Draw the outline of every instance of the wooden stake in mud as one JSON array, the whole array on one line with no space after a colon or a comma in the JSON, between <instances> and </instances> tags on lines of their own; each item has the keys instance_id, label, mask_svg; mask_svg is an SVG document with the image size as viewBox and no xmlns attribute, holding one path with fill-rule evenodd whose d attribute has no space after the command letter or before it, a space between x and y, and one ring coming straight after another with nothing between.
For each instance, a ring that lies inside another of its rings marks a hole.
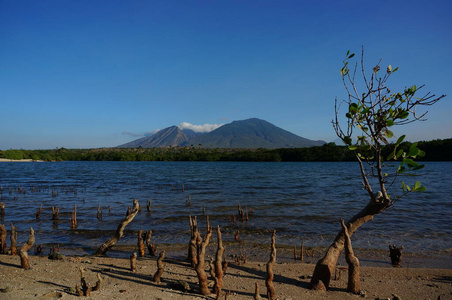
<instances>
[{"instance_id":1,"label":"wooden stake in mud","mask_svg":"<svg viewBox=\"0 0 452 300\"><path fill-rule=\"evenodd\" d=\"M11 245L10 249L11 251L11 255L16 255L17 253L17 227L14 227L13 223L10 224L11 228L11 237L10 235Z\"/></svg>"},{"instance_id":2,"label":"wooden stake in mud","mask_svg":"<svg viewBox=\"0 0 452 300\"><path fill-rule=\"evenodd\" d=\"M3 219L4 218L5 210L6 205L2 202L0 202L0 217Z\"/></svg>"},{"instance_id":3,"label":"wooden stake in mud","mask_svg":"<svg viewBox=\"0 0 452 300\"><path fill-rule=\"evenodd\" d=\"M42 204L41 204L39 209L37 210L36 215L36 219L40 219L40 218L42 211Z\"/></svg>"},{"instance_id":4,"label":"wooden stake in mud","mask_svg":"<svg viewBox=\"0 0 452 300\"><path fill-rule=\"evenodd\" d=\"M80 266L81 280L81 284L79 287L78 283L75 288L78 295L78 296L82 297L83 296L90 297L91 290L92 291L96 291L100 289L101 285L102 279L99 273L97 275L98 281L97 281L95 286L91 287L86 281L84 269Z\"/></svg>"},{"instance_id":5,"label":"wooden stake in mud","mask_svg":"<svg viewBox=\"0 0 452 300\"><path fill-rule=\"evenodd\" d=\"M164 271L164 268L165 264L163 261L165 257L165 251L161 251L159 257L157 261L157 270L153 277L153 281L159 284L160 282L161 284L161 277Z\"/></svg>"},{"instance_id":6,"label":"wooden stake in mud","mask_svg":"<svg viewBox=\"0 0 452 300\"><path fill-rule=\"evenodd\" d=\"M103 211L101 205L99 204L97 211L97 219L100 220L103 218Z\"/></svg>"},{"instance_id":7,"label":"wooden stake in mud","mask_svg":"<svg viewBox=\"0 0 452 300\"><path fill-rule=\"evenodd\" d=\"M151 245L152 230L147 230L145 236L146 245L148 250L149 256L153 257L156 256L157 248L155 244L155 238Z\"/></svg>"},{"instance_id":8,"label":"wooden stake in mud","mask_svg":"<svg viewBox=\"0 0 452 300\"><path fill-rule=\"evenodd\" d=\"M276 230L274 230L272 234L271 243L271 249L270 258L268 262L266 267L267 273L266 281L265 281L267 289L267 298L270 300L275 300L276 298L275 287L274 289L273 281L274 277L273 268L276 262L276 249L275 240Z\"/></svg>"},{"instance_id":9,"label":"wooden stake in mud","mask_svg":"<svg viewBox=\"0 0 452 300\"><path fill-rule=\"evenodd\" d=\"M59 208L55 206L53 207L52 208L52 220L54 220L54 221L59 219Z\"/></svg>"},{"instance_id":10,"label":"wooden stake in mud","mask_svg":"<svg viewBox=\"0 0 452 300\"><path fill-rule=\"evenodd\" d=\"M78 225L77 220L77 215L76 217L77 211L77 205L75 205L74 210L72 213L72 218L70 220L70 228L72 229L76 229Z\"/></svg>"},{"instance_id":11,"label":"wooden stake in mud","mask_svg":"<svg viewBox=\"0 0 452 300\"><path fill-rule=\"evenodd\" d=\"M350 235L343 219L341 219L341 224L344 231L345 241L345 246L344 244L346 262L347 262L349 266L348 275L348 280L347 291L355 294L359 292L359 287L360 267L358 258L354 254L350 237Z\"/></svg>"},{"instance_id":12,"label":"wooden stake in mud","mask_svg":"<svg viewBox=\"0 0 452 300\"><path fill-rule=\"evenodd\" d=\"M130 214L128 214L118 226L118 227L115 233L112 238L111 238L106 242L100 246L94 254L95 255L99 256L100 255L105 255L105 253L113 247L123 235L125 227L132 221L138 212L139 208L139 204L137 199L134 199L133 205L133 209Z\"/></svg>"},{"instance_id":13,"label":"wooden stake in mud","mask_svg":"<svg viewBox=\"0 0 452 300\"><path fill-rule=\"evenodd\" d=\"M255 287L254 300L262 300L262 298L259 293L259 286L257 282L255 282Z\"/></svg>"},{"instance_id":14,"label":"wooden stake in mud","mask_svg":"<svg viewBox=\"0 0 452 300\"><path fill-rule=\"evenodd\" d=\"M28 255L27 251L32 247L35 241L34 231L32 227L30 227L30 232L28 241L20 248L19 252L19 256L21 260L21 267L27 270L28 269L30 269L29 258L28 260Z\"/></svg>"},{"instance_id":15,"label":"wooden stake in mud","mask_svg":"<svg viewBox=\"0 0 452 300\"><path fill-rule=\"evenodd\" d=\"M134 253L130 256L130 270L133 272L137 271L137 267L136 263L137 259L137 255L138 254Z\"/></svg>"},{"instance_id":16,"label":"wooden stake in mud","mask_svg":"<svg viewBox=\"0 0 452 300\"><path fill-rule=\"evenodd\" d=\"M0 224L0 254L4 254L6 251L6 241L7 231L4 225L2 224Z\"/></svg>"},{"instance_id":17,"label":"wooden stake in mud","mask_svg":"<svg viewBox=\"0 0 452 300\"><path fill-rule=\"evenodd\" d=\"M389 246L391 262L393 267L400 267L401 265L401 260L402 252L404 248L403 246L399 247L396 247L396 245L391 245Z\"/></svg>"},{"instance_id":18,"label":"wooden stake in mud","mask_svg":"<svg viewBox=\"0 0 452 300\"><path fill-rule=\"evenodd\" d=\"M300 257L300 261L304 261L304 242L301 243Z\"/></svg>"},{"instance_id":19,"label":"wooden stake in mud","mask_svg":"<svg viewBox=\"0 0 452 300\"><path fill-rule=\"evenodd\" d=\"M145 246L143 236L143 230L141 229L139 229L138 234L138 240L137 244L138 248L139 257L144 257L145 255Z\"/></svg>"}]
</instances>

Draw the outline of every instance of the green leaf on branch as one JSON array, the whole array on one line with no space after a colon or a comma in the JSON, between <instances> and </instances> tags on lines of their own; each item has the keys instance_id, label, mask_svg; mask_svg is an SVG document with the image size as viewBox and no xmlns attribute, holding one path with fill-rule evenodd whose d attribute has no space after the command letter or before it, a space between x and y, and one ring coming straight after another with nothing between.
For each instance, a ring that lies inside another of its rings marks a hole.
<instances>
[{"instance_id":1,"label":"green leaf on branch","mask_svg":"<svg viewBox=\"0 0 452 300\"><path fill-rule=\"evenodd\" d=\"M387 131L383 134L388 138L392 138L393 136L393 132L389 130L385 130Z\"/></svg>"},{"instance_id":2,"label":"green leaf on branch","mask_svg":"<svg viewBox=\"0 0 452 300\"><path fill-rule=\"evenodd\" d=\"M417 147L418 143L412 143L410 147L408 152L408 156L412 157L416 157L418 154L420 150Z\"/></svg>"},{"instance_id":3,"label":"green leaf on branch","mask_svg":"<svg viewBox=\"0 0 452 300\"><path fill-rule=\"evenodd\" d=\"M420 181L416 181L418 182L415 182L415 184L413 188L413 191L425 191L426 189L423 185L422 187Z\"/></svg>"},{"instance_id":4,"label":"green leaf on branch","mask_svg":"<svg viewBox=\"0 0 452 300\"><path fill-rule=\"evenodd\" d=\"M403 135L399 137L396 143L396 146L399 146L403 141L405 137L405 135Z\"/></svg>"}]
</instances>

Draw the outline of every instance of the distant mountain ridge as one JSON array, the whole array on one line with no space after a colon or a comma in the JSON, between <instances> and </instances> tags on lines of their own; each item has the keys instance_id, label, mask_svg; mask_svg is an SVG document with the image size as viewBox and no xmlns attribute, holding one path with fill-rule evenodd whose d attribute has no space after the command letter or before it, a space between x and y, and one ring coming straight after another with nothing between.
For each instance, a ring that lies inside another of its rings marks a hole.
<instances>
[{"instance_id":1,"label":"distant mountain ridge","mask_svg":"<svg viewBox=\"0 0 452 300\"><path fill-rule=\"evenodd\" d=\"M268 149L285 148L294 148L318 146L325 144L325 142L320 140L316 141L304 138L278 127L264 120L256 118L252 118L247 120L235 121L224 125L208 133L196 133L190 130L182 130L177 126L172 126L161 130L149 137L144 137L119 146L121 148L134 148L141 147L145 148L177 146L201 146L207 148L264 148Z\"/></svg>"}]
</instances>

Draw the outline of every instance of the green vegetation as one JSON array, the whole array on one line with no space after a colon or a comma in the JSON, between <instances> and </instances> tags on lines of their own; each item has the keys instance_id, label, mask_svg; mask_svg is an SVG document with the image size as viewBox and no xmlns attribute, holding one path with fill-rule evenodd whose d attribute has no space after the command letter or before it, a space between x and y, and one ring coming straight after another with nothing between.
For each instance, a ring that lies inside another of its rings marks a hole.
<instances>
[{"instance_id":1,"label":"green vegetation","mask_svg":"<svg viewBox=\"0 0 452 300\"><path fill-rule=\"evenodd\" d=\"M352 151L346 146L341 146L334 143L329 143L322 146L303 148L259 149L236 149L189 147L147 148L114 148L92 149L68 149L62 148L47 150L12 150L0 151L0 158L13 159L27 159L49 161L258 161L273 162L306 161L322 162L355 161L355 157ZM417 161L452 161L452 139L417 142L417 147L425 151L426 155ZM394 144L384 145L382 151L385 158L393 152ZM403 142L397 147L408 153L412 142Z\"/></svg>"}]
</instances>

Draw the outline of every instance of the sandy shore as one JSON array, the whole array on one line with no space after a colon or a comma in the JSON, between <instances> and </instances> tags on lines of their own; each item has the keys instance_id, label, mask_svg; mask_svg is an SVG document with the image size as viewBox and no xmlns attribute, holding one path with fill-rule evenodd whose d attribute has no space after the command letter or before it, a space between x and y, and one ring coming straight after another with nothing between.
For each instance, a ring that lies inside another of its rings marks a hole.
<instances>
[{"instance_id":1,"label":"sandy shore","mask_svg":"<svg viewBox=\"0 0 452 300\"><path fill-rule=\"evenodd\" d=\"M151 279L157 268L155 258L139 258L137 262L138 271L130 272L130 264L129 259L85 256L67 256L62 260L50 260L45 256L30 256L31 270L20 269L20 260L18 256L0 255L0 299L79 299L74 293L74 286L80 282L80 266L86 270L87 281L93 286L97 280L96 274L100 273L103 279L101 289L91 294L91 299L188 299L214 299L214 296L202 296L197 293L197 278L195 272L186 260L169 256L166 261L162 284L154 284ZM353 295L346 292L347 277L345 272L339 280L332 280L330 292L316 292L308 289L309 278L315 268L313 263L297 262L278 262L275 267L275 287L278 299L357 299L361 298L376 299L393 299L395 294L401 299L452 299L452 269L444 269L373 267L362 267L360 286L362 291L361 295ZM224 278L224 289L230 291L229 299L253 299L255 282L259 284L261 296L266 300L265 275L265 262L257 262L251 261L244 264L237 264L230 262ZM192 291L180 291L173 285L177 281L185 281L191 287Z\"/></svg>"},{"instance_id":2,"label":"sandy shore","mask_svg":"<svg viewBox=\"0 0 452 300\"><path fill-rule=\"evenodd\" d=\"M38 160L26 159L15 160L11 159L0 158L0 162L43 162L42 160Z\"/></svg>"}]
</instances>

